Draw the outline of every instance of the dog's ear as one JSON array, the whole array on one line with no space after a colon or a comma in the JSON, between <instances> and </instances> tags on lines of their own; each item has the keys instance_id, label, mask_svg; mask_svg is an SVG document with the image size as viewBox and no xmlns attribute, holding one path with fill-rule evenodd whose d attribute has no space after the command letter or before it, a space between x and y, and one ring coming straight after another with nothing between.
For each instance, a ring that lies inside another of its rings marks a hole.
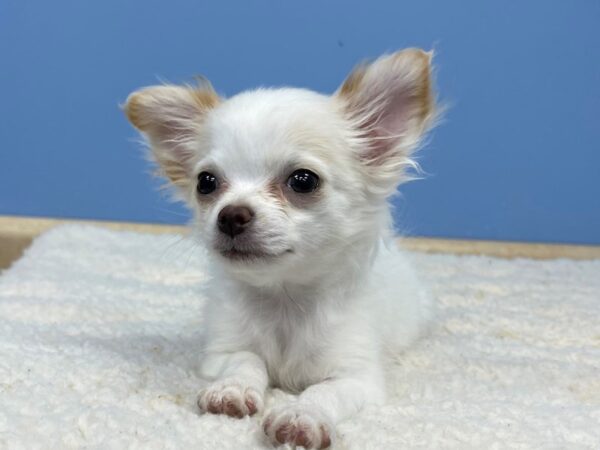
<instances>
[{"instance_id":1,"label":"dog's ear","mask_svg":"<svg viewBox=\"0 0 600 450\"><path fill-rule=\"evenodd\" d=\"M144 88L133 93L128 98L124 107L125 112L130 122L148 138L153 158L158 164L162 175L168 178L174 185L184 189L188 187L193 161L197 151L196 145L201 135L201 128L203 120L207 112L218 104L220 100L208 81L204 81L197 87L167 85Z\"/></svg>"},{"instance_id":2,"label":"dog's ear","mask_svg":"<svg viewBox=\"0 0 600 450\"><path fill-rule=\"evenodd\" d=\"M370 188L384 195L392 194L399 183L404 180L406 168L415 165L410 158L411 154L418 145L423 135L432 124L435 116L435 101L431 78L431 65L432 53L416 49L408 49L384 56L369 64L362 64L353 71L335 94L343 103L344 110L356 131L360 149L359 157L367 170Z\"/></svg>"}]
</instances>

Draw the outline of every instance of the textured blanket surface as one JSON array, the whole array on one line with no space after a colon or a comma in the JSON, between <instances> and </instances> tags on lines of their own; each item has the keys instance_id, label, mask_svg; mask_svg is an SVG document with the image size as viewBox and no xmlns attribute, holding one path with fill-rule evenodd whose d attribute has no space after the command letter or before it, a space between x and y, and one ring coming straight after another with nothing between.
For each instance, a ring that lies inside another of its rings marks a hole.
<instances>
[{"instance_id":1,"label":"textured blanket surface","mask_svg":"<svg viewBox=\"0 0 600 450\"><path fill-rule=\"evenodd\" d=\"M257 417L240 420L197 413L195 395L205 382L197 374L202 299L198 291L208 259L189 241L174 235L150 235L110 231L89 226L69 225L53 229L37 239L22 259L0 276L0 448L175 449L252 449L265 447ZM339 425L337 449L461 448L534 448L557 449L600 448L600 262L509 260L472 256L414 254L410 255L436 297L438 314L431 334L404 353L388 371L389 403L382 407L371 407ZM276 391L268 393L267 407L285 399L287 393Z\"/></svg>"}]
</instances>

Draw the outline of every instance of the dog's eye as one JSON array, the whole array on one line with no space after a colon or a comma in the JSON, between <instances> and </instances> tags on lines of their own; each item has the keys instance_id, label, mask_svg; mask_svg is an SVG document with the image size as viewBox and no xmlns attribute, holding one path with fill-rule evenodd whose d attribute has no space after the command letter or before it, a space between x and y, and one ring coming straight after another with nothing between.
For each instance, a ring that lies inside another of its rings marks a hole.
<instances>
[{"instance_id":1,"label":"dog's eye","mask_svg":"<svg viewBox=\"0 0 600 450\"><path fill-rule=\"evenodd\" d=\"M199 194L206 195L211 193L216 190L218 184L217 179L214 175L208 172L204 171L198 175L197 191Z\"/></svg>"},{"instance_id":2,"label":"dog's eye","mask_svg":"<svg viewBox=\"0 0 600 450\"><path fill-rule=\"evenodd\" d=\"M316 190L319 184L319 177L313 172L307 169L298 169L291 174L288 179L287 184L290 187L297 193L308 193L312 192Z\"/></svg>"}]
</instances>

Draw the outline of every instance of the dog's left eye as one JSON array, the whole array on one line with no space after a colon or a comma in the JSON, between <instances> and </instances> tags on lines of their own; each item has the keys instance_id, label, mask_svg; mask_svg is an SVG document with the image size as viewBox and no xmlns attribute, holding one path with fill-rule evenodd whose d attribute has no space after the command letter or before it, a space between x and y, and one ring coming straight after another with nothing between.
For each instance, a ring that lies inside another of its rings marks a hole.
<instances>
[{"instance_id":1,"label":"dog's left eye","mask_svg":"<svg viewBox=\"0 0 600 450\"><path fill-rule=\"evenodd\" d=\"M217 178L212 174L208 172L202 172L198 175L198 179L197 190L199 194L205 195L209 194L216 190L217 186Z\"/></svg>"},{"instance_id":2,"label":"dog's left eye","mask_svg":"<svg viewBox=\"0 0 600 450\"><path fill-rule=\"evenodd\" d=\"M291 174L288 179L287 184L290 187L297 193L308 193L312 192L316 190L319 184L319 177L313 172L307 169L298 169Z\"/></svg>"}]
</instances>

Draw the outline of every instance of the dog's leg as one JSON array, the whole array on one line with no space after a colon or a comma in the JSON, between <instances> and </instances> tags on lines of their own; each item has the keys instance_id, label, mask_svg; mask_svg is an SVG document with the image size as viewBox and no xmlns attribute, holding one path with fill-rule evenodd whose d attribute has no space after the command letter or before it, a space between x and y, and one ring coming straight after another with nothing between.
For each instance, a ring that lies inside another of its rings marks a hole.
<instances>
[{"instance_id":1,"label":"dog's leg","mask_svg":"<svg viewBox=\"0 0 600 450\"><path fill-rule=\"evenodd\" d=\"M265 418L263 422L263 430L275 446L287 443L309 449L323 449L332 445L335 435L334 424L352 415L362 409L365 404L379 404L383 402L384 395L383 376L378 370L367 374L332 379L310 386L298 397L297 401L282 405L273 409Z\"/></svg>"},{"instance_id":2,"label":"dog's leg","mask_svg":"<svg viewBox=\"0 0 600 450\"><path fill-rule=\"evenodd\" d=\"M224 414L238 418L254 414L262 409L264 393L268 383L268 377L265 364L258 355L250 352L235 352L233 353L213 353L206 355L202 365L202 371L205 376L213 377L217 379L201 391L198 396L198 405L202 411L217 414Z\"/></svg>"}]
</instances>

